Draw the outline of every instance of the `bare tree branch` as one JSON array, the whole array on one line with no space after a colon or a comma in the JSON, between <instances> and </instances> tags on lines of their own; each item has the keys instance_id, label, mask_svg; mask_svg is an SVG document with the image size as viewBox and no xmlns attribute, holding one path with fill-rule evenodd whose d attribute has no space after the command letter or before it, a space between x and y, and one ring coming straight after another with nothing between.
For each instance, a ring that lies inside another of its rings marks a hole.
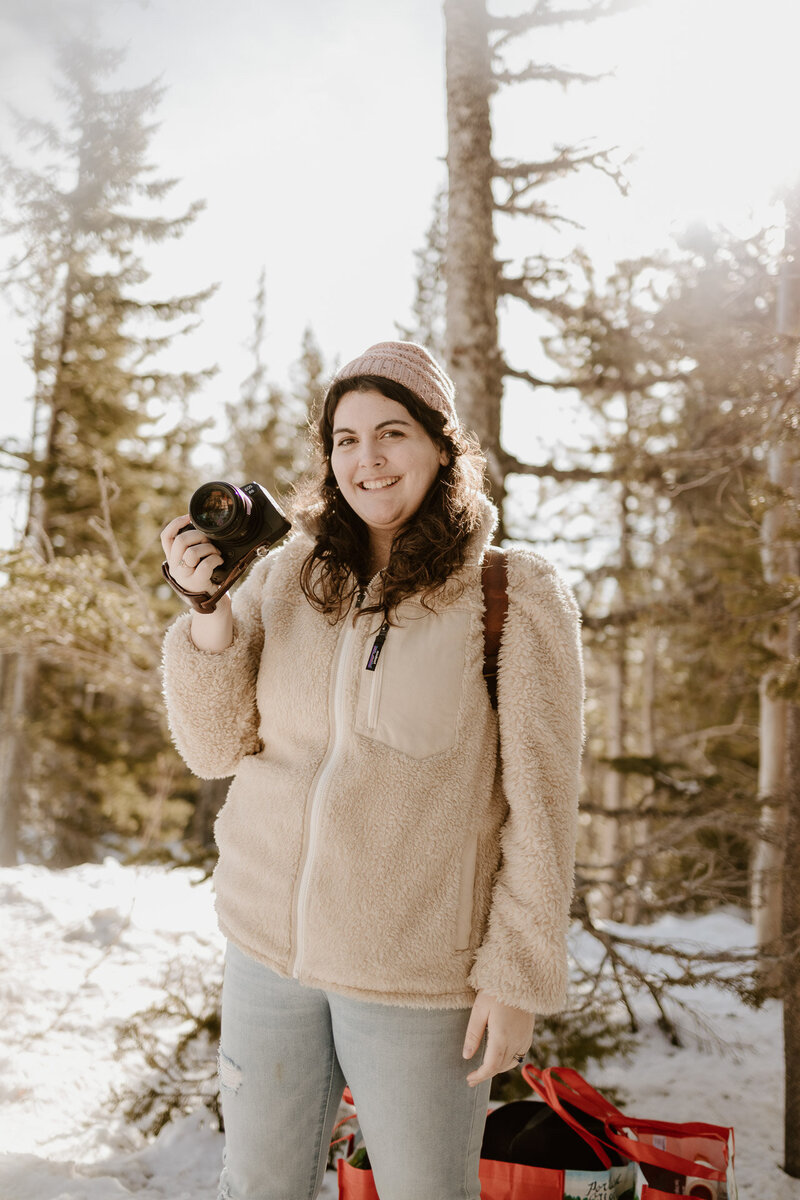
<instances>
[{"instance_id":1,"label":"bare tree branch","mask_svg":"<svg viewBox=\"0 0 800 1200\"><path fill-rule=\"evenodd\" d=\"M643 0L596 0L585 8L578 8L554 10L552 6L552 0L539 0L533 8L527 12L511 16L489 16L489 30L501 32L502 36L493 43L495 53L502 45L534 28L563 25L570 23L588 23L628 11L639 6Z\"/></svg>"},{"instance_id":2,"label":"bare tree branch","mask_svg":"<svg viewBox=\"0 0 800 1200\"><path fill-rule=\"evenodd\" d=\"M582 388L585 384L584 380L577 379L557 380L546 380L538 377L527 371L512 368L506 363L502 363L502 371L504 376L521 379L536 388L542 387L557 390L573 390Z\"/></svg>"},{"instance_id":3,"label":"bare tree branch","mask_svg":"<svg viewBox=\"0 0 800 1200\"><path fill-rule=\"evenodd\" d=\"M550 478L560 482L585 482L593 480L607 480L615 478L611 472L598 471L583 467L559 468L552 463L540 464L525 463L502 450L497 457L499 463L503 469L505 474L532 475L542 478Z\"/></svg>"},{"instance_id":4,"label":"bare tree branch","mask_svg":"<svg viewBox=\"0 0 800 1200\"><path fill-rule=\"evenodd\" d=\"M557 67L551 64L540 65L530 62L526 68L517 72L502 70L493 71L493 78L501 85L531 81L544 82L556 82L566 89L571 83L594 83L610 76L613 72L605 72L598 74L588 74Z\"/></svg>"},{"instance_id":5,"label":"bare tree branch","mask_svg":"<svg viewBox=\"0 0 800 1200\"><path fill-rule=\"evenodd\" d=\"M95 453L94 468L100 493L102 520L90 519L90 526L104 538L114 562L119 570L129 590L137 597L153 638L159 641L162 633L161 626L155 615L149 598L133 573L123 554L114 530L111 515L109 490L100 455Z\"/></svg>"},{"instance_id":6,"label":"bare tree branch","mask_svg":"<svg viewBox=\"0 0 800 1200\"><path fill-rule=\"evenodd\" d=\"M544 311L566 320L573 318L576 314L574 307L567 302L557 297L538 296L530 290L531 279L525 276L513 278L506 276L500 276L497 286L498 294L512 296L522 301L535 311Z\"/></svg>"},{"instance_id":7,"label":"bare tree branch","mask_svg":"<svg viewBox=\"0 0 800 1200\"><path fill-rule=\"evenodd\" d=\"M709 471L704 475L685 482L671 486L669 490L670 496L675 497L686 491L701 487L716 479L726 476L733 470L747 462L747 457L743 456L731 462L727 462Z\"/></svg>"},{"instance_id":8,"label":"bare tree branch","mask_svg":"<svg viewBox=\"0 0 800 1200\"><path fill-rule=\"evenodd\" d=\"M495 211L503 212L512 216L519 216L534 217L550 224L564 226L583 231L586 227L580 222L563 214L543 201L535 201L525 205L518 204L510 197L504 201L495 201L493 206Z\"/></svg>"},{"instance_id":9,"label":"bare tree branch","mask_svg":"<svg viewBox=\"0 0 800 1200\"><path fill-rule=\"evenodd\" d=\"M545 387L557 390L575 389L583 392L600 391L610 391L618 393L636 393L645 391L656 384L674 383L683 382L687 377L686 372L677 372L668 374L657 372L636 375L631 378L620 377L611 379L594 375L561 380L545 380L526 371L514 369L504 362L503 367L504 375L522 380L534 388ZM737 458L727 469L734 469L741 464ZM675 459L670 452L669 461L670 465L674 465ZM682 490L697 485L690 483L685 485ZM530 302L533 307L534 298L532 297Z\"/></svg>"},{"instance_id":10,"label":"bare tree branch","mask_svg":"<svg viewBox=\"0 0 800 1200\"><path fill-rule=\"evenodd\" d=\"M556 157L545 161L518 162L507 160L495 160L493 167L493 176L508 182L512 200L520 197L531 188L540 186L551 179L565 176L586 166L599 171L612 180L624 196L628 192L628 183L621 166L614 164L612 154L620 148L612 147L600 150L591 150L586 144L569 146L556 146Z\"/></svg>"}]
</instances>

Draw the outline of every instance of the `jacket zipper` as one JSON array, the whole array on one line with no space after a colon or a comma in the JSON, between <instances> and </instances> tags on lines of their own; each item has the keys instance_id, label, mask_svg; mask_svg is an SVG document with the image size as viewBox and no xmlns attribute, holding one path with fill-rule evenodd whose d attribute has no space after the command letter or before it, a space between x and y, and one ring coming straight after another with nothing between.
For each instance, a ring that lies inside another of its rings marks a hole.
<instances>
[{"instance_id":1,"label":"jacket zipper","mask_svg":"<svg viewBox=\"0 0 800 1200\"><path fill-rule=\"evenodd\" d=\"M365 669L373 673L370 689L367 716L367 730L371 732L376 728L382 687L383 663L381 653L389 628L388 622L384 622L379 630L372 647Z\"/></svg>"},{"instance_id":2,"label":"jacket zipper","mask_svg":"<svg viewBox=\"0 0 800 1200\"><path fill-rule=\"evenodd\" d=\"M303 961L307 902L312 868L319 838L320 813L328 782L338 756L341 734L344 728L343 703L350 645L355 634L355 623L349 617L344 620L344 627L337 646L333 668L333 683L329 708L331 727L329 744L314 787L310 805L308 840L298 888L295 918L295 954L292 970L292 977L299 978ZM366 589L362 589L356 597L356 608L360 608L366 594Z\"/></svg>"},{"instance_id":3,"label":"jacket zipper","mask_svg":"<svg viewBox=\"0 0 800 1200\"><path fill-rule=\"evenodd\" d=\"M382 661L375 670L370 689L369 700L367 715L367 727L368 731L373 732L377 724L377 720L380 702L383 670Z\"/></svg>"}]
</instances>

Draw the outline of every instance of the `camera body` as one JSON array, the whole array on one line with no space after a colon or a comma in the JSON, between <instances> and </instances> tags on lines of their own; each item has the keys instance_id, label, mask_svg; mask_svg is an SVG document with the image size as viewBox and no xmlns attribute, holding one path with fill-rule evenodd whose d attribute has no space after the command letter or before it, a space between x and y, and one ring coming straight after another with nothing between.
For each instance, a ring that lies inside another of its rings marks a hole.
<instances>
[{"instance_id":1,"label":"camera body","mask_svg":"<svg viewBox=\"0 0 800 1200\"><path fill-rule=\"evenodd\" d=\"M192 526L208 537L223 558L223 563L212 572L211 583L221 586L238 577L256 556L263 555L290 530L291 526L282 510L266 488L253 481L240 487L221 481L212 481L200 486L191 497L189 508Z\"/></svg>"}]
</instances>

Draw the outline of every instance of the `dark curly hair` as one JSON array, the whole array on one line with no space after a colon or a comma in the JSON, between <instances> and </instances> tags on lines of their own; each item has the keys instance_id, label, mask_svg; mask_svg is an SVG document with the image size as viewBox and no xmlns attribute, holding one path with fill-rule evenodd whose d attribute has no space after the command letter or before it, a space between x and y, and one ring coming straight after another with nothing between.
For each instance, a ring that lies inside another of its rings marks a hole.
<instances>
[{"instance_id":1,"label":"dark curly hair","mask_svg":"<svg viewBox=\"0 0 800 1200\"><path fill-rule=\"evenodd\" d=\"M375 390L400 404L420 423L436 445L447 453L447 463L440 467L413 520L394 537L389 563L382 573L382 591L377 603L360 608L359 613L383 612L389 621L401 600L417 594L428 609L451 577L465 562L468 539L479 523L481 508L480 498L485 492L485 459L476 440L460 428L447 429L445 416L422 401L403 384L378 376L364 375L335 381L327 392L316 429L315 446L320 463L319 473L297 492L293 509L296 518L315 536L315 544L301 567L300 581L303 592L314 607L338 622L350 608L352 597L369 582L370 565L368 528L340 494L331 465L333 418L339 400L348 392Z\"/></svg>"}]
</instances>

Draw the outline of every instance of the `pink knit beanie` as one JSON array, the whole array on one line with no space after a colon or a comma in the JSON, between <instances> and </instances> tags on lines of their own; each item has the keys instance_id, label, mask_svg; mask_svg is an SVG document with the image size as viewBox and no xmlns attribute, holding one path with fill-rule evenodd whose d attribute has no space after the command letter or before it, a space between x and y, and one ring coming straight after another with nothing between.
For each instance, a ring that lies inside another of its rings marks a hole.
<instances>
[{"instance_id":1,"label":"pink knit beanie","mask_svg":"<svg viewBox=\"0 0 800 1200\"><path fill-rule=\"evenodd\" d=\"M373 375L392 380L404 385L426 404L444 415L450 428L458 427L458 418L454 405L455 388L451 379L422 345L406 341L388 341L373 345L360 356L348 363L337 371L331 383L364 375Z\"/></svg>"}]
</instances>

